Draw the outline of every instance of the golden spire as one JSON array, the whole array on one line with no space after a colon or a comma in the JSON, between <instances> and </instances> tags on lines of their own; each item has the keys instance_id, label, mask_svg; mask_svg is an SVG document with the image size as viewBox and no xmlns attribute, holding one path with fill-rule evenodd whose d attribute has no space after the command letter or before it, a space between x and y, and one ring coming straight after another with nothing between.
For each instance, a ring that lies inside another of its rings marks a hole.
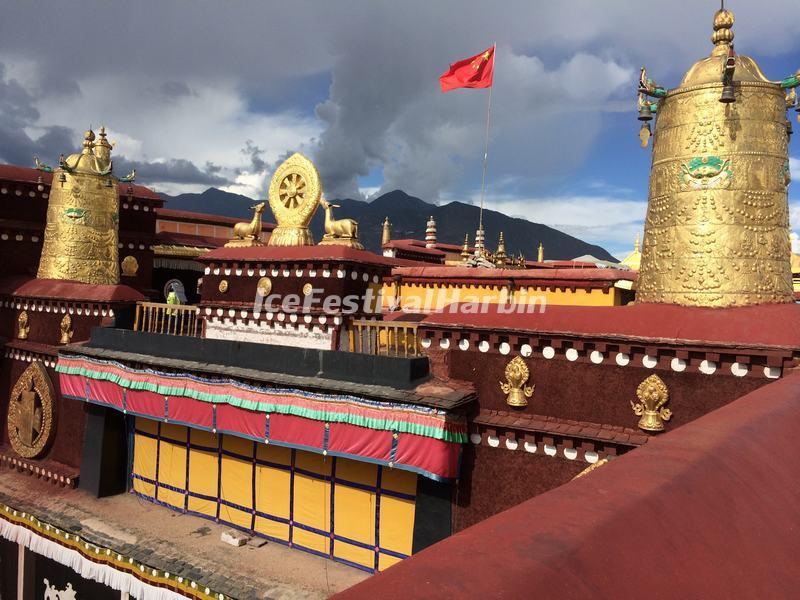
<instances>
[{"instance_id":1,"label":"golden spire","mask_svg":"<svg viewBox=\"0 0 800 600\"><path fill-rule=\"evenodd\" d=\"M465 240L462 249L461 256L464 261L468 261L471 255L469 249L469 236L468 232L465 236Z\"/></svg>"},{"instance_id":2,"label":"golden spire","mask_svg":"<svg viewBox=\"0 0 800 600\"><path fill-rule=\"evenodd\" d=\"M639 252L640 250L640 234L641 233L637 232L635 240L634 248L634 252Z\"/></svg>"},{"instance_id":3,"label":"golden spire","mask_svg":"<svg viewBox=\"0 0 800 600\"><path fill-rule=\"evenodd\" d=\"M391 240L391 224L389 220L388 215L383 222L382 239L382 246L388 244Z\"/></svg>"},{"instance_id":4,"label":"golden spire","mask_svg":"<svg viewBox=\"0 0 800 600\"><path fill-rule=\"evenodd\" d=\"M544 262L544 250L543 243L540 242L538 249L537 263L538 262Z\"/></svg>"},{"instance_id":5,"label":"golden spire","mask_svg":"<svg viewBox=\"0 0 800 600\"><path fill-rule=\"evenodd\" d=\"M712 54L718 54L727 53L728 46L732 45L734 34L732 27L735 21L733 13L723 7L715 13L713 24L714 32L711 37L711 41L715 44L715 48Z\"/></svg>"},{"instance_id":6,"label":"golden spire","mask_svg":"<svg viewBox=\"0 0 800 600\"><path fill-rule=\"evenodd\" d=\"M503 232L500 232L499 237L498 247L495 256L495 263L499 266L503 266L506 262L506 254L504 236Z\"/></svg>"}]
</instances>

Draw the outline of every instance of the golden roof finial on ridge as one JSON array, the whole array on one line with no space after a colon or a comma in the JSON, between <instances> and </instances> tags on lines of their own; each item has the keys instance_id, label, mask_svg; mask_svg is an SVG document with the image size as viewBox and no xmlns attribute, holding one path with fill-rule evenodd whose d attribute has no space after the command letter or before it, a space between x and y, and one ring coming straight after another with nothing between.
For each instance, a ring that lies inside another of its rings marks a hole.
<instances>
[{"instance_id":1,"label":"golden roof finial on ridge","mask_svg":"<svg viewBox=\"0 0 800 600\"><path fill-rule=\"evenodd\" d=\"M732 30L735 18L732 12L723 7L715 13L714 17L713 26L714 32L711 37L711 41L718 47L731 45L734 38L734 33Z\"/></svg>"}]
</instances>

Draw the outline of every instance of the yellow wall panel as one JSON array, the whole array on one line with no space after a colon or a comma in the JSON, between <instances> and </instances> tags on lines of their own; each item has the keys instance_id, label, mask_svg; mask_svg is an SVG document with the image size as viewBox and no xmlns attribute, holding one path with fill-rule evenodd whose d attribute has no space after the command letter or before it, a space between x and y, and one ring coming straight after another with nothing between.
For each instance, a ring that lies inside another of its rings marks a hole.
<instances>
[{"instance_id":1,"label":"yellow wall panel","mask_svg":"<svg viewBox=\"0 0 800 600\"><path fill-rule=\"evenodd\" d=\"M330 484L326 481L295 473L294 480L294 500L293 504L294 516L294 521L326 532L330 530Z\"/></svg>"},{"instance_id":2,"label":"yellow wall panel","mask_svg":"<svg viewBox=\"0 0 800 600\"><path fill-rule=\"evenodd\" d=\"M156 480L156 474L157 441L158 440L140 435L135 435L135 442L133 467L134 473L151 480Z\"/></svg>"},{"instance_id":3,"label":"yellow wall panel","mask_svg":"<svg viewBox=\"0 0 800 600\"><path fill-rule=\"evenodd\" d=\"M382 553L379 554L378 570L381 571L385 570L390 567L399 562L401 562L402 559Z\"/></svg>"},{"instance_id":4,"label":"yellow wall panel","mask_svg":"<svg viewBox=\"0 0 800 600\"><path fill-rule=\"evenodd\" d=\"M253 457L254 447L254 443L253 441L229 435L225 435L223 438L223 450L242 456L249 457Z\"/></svg>"},{"instance_id":5,"label":"yellow wall panel","mask_svg":"<svg viewBox=\"0 0 800 600\"><path fill-rule=\"evenodd\" d=\"M369 486L375 487L377 483L377 478L378 466L371 463L362 462L344 458L336 458L336 478Z\"/></svg>"},{"instance_id":6,"label":"yellow wall panel","mask_svg":"<svg viewBox=\"0 0 800 600\"><path fill-rule=\"evenodd\" d=\"M322 475L330 475L332 466L333 458L314 453L298 450L295 455L295 466L296 468Z\"/></svg>"},{"instance_id":7,"label":"yellow wall panel","mask_svg":"<svg viewBox=\"0 0 800 600\"><path fill-rule=\"evenodd\" d=\"M291 474L288 470L272 467L257 465L256 470L256 510L274 516L289 519Z\"/></svg>"},{"instance_id":8,"label":"yellow wall panel","mask_svg":"<svg viewBox=\"0 0 800 600\"><path fill-rule=\"evenodd\" d=\"M272 444L257 444L257 459L287 466L291 465L292 449L284 447L276 446Z\"/></svg>"},{"instance_id":9,"label":"yellow wall panel","mask_svg":"<svg viewBox=\"0 0 800 600\"><path fill-rule=\"evenodd\" d=\"M305 548L307 548L326 554L330 553L329 546L330 540L329 536L325 536L311 532L295 527L293 530L293 542Z\"/></svg>"},{"instance_id":10,"label":"yellow wall panel","mask_svg":"<svg viewBox=\"0 0 800 600\"><path fill-rule=\"evenodd\" d=\"M380 547L407 555L412 553L415 506L415 501L396 498L382 494L380 510Z\"/></svg>"},{"instance_id":11,"label":"yellow wall panel","mask_svg":"<svg viewBox=\"0 0 800 600\"><path fill-rule=\"evenodd\" d=\"M261 517L256 516L255 525L255 531L264 535L287 542L289 539L289 525L286 523L282 523Z\"/></svg>"},{"instance_id":12,"label":"yellow wall panel","mask_svg":"<svg viewBox=\"0 0 800 600\"><path fill-rule=\"evenodd\" d=\"M334 533L356 541L375 546L375 522L376 492L351 487L337 483L334 489Z\"/></svg>"},{"instance_id":13,"label":"yellow wall panel","mask_svg":"<svg viewBox=\"0 0 800 600\"><path fill-rule=\"evenodd\" d=\"M253 467L252 460L243 460L224 455L222 456L221 489L221 498L229 502L248 508L253 508L252 489Z\"/></svg>"},{"instance_id":14,"label":"yellow wall panel","mask_svg":"<svg viewBox=\"0 0 800 600\"><path fill-rule=\"evenodd\" d=\"M162 440L160 444L158 478L159 483L165 484L182 490L186 490L186 460L187 450L186 445L182 447ZM157 499L182 509L186 503L184 493L164 488L159 488Z\"/></svg>"},{"instance_id":15,"label":"yellow wall panel","mask_svg":"<svg viewBox=\"0 0 800 600\"><path fill-rule=\"evenodd\" d=\"M338 540L334 540L334 556L341 559L364 566L370 569L374 569L374 550L360 547Z\"/></svg>"},{"instance_id":16,"label":"yellow wall panel","mask_svg":"<svg viewBox=\"0 0 800 600\"><path fill-rule=\"evenodd\" d=\"M410 495L416 495L416 489L417 475L411 472L397 469L386 468L384 467L382 471L381 482L381 488Z\"/></svg>"},{"instance_id":17,"label":"yellow wall panel","mask_svg":"<svg viewBox=\"0 0 800 600\"><path fill-rule=\"evenodd\" d=\"M252 524L252 514L249 512L245 512L228 506L223 503L220 503L219 510L220 520L224 522L230 523L246 529L250 531Z\"/></svg>"}]
</instances>

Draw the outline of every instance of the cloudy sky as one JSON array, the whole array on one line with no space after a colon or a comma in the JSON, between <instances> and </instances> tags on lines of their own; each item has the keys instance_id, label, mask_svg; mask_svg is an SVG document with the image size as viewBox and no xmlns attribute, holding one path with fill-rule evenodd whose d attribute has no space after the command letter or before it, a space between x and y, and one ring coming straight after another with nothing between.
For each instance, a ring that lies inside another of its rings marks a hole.
<instances>
[{"instance_id":1,"label":"cloudy sky","mask_svg":"<svg viewBox=\"0 0 800 600\"><path fill-rule=\"evenodd\" d=\"M196 0L39 2L7 4L0 22L0 162L28 165L34 153L49 161L79 146L83 129L105 123L116 143L117 171L136 166L140 181L164 192L201 191L211 186L261 198L273 167L287 153L300 150L317 161L328 197L363 197L398 188L429 201L479 201L483 131L488 90L438 91L438 77L451 62L497 44L487 195L487 206L559 228L624 256L644 217L650 152L639 149L634 87L642 63L663 86L674 87L694 60L708 54L715 0L677 0L667 3L643 3L630 0L574 0L564 2L442 0L278 1ZM796 0L728 1L735 13L736 51L756 57L767 74L777 80L800 69ZM800 228L800 194L792 193L794 225ZM800 182L800 160L792 160L795 178ZM790 152L800 159L800 146L795 138Z\"/></svg>"}]
</instances>

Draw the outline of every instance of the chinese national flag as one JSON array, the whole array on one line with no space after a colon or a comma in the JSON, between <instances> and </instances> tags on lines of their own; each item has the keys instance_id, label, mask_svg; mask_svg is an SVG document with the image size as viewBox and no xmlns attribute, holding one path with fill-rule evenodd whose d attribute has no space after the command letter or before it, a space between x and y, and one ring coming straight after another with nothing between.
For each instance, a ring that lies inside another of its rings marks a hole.
<instances>
[{"instance_id":1,"label":"chinese national flag","mask_svg":"<svg viewBox=\"0 0 800 600\"><path fill-rule=\"evenodd\" d=\"M451 64L449 70L439 77L442 92L447 92L454 89L463 88L487 88L492 86L495 47L493 46L484 52L472 57L461 60Z\"/></svg>"}]
</instances>

